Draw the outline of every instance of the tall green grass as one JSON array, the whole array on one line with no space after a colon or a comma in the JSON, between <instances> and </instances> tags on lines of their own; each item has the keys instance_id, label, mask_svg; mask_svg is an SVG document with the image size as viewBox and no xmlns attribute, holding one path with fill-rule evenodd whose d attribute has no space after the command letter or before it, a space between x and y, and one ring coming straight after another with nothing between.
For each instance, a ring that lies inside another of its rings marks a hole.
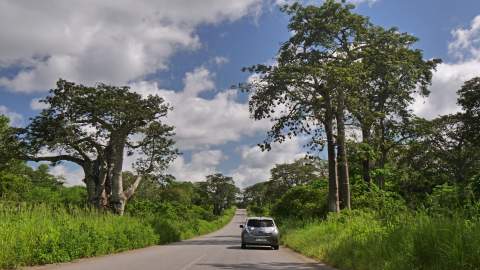
<instances>
[{"instance_id":1,"label":"tall green grass","mask_svg":"<svg viewBox=\"0 0 480 270\"><path fill-rule=\"evenodd\" d=\"M45 205L29 206L25 205L16 207L0 205L0 268L14 268L20 266L70 261L77 258L95 256L131 249L143 247L157 243L159 239L151 227L132 217L122 217L104 213L100 214L94 210L55 208Z\"/></svg>"},{"instance_id":2,"label":"tall green grass","mask_svg":"<svg viewBox=\"0 0 480 270\"><path fill-rule=\"evenodd\" d=\"M209 233L219 229L226 225L232 218L235 212L234 208L225 210L223 215L212 220L206 220L199 218L193 218L188 216L184 217L166 216L152 216L143 218L151 224L159 238L159 243L162 244L178 241Z\"/></svg>"},{"instance_id":3,"label":"tall green grass","mask_svg":"<svg viewBox=\"0 0 480 270\"><path fill-rule=\"evenodd\" d=\"M50 205L8 205L0 203L0 269L8 269L24 266L71 261L78 258L102 255L161 243L165 243L187 238L213 231L222 227L230 220L234 213L234 209L227 210L223 216L211 221L195 220L184 223L173 224L167 217L146 220L140 217L126 216L117 216L106 213L100 213L95 210L73 208L57 207Z\"/></svg>"},{"instance_id":4,"label":"tall green grass","mask_svg":"<svg viewBox=\"0 0 480 270\"><path fill-rule=\"evenodd\" d=\"M468 220L459 216L450 217L432 216L421 213L409 214L405 213L397 216L382 220L372 213L356 211L348 213L330 215L325 221L317 221L301 225L289 222L284 223L282 240L284 244L308 256L314 257L341 269L357 270L400 270L423 269L447 270L456 269L480 269L480 220Z\"/></svg>"}]
</instances>

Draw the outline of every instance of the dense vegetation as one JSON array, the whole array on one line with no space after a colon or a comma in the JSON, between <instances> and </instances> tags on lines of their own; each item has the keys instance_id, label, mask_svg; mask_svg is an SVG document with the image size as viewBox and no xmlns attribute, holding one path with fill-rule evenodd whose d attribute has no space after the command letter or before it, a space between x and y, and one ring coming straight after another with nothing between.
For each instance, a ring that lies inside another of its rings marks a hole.
<instances>
[{"instance_id":1,"label":"dense vegetation","mask_svg":"<svg viewBox=\"0 0 480 270\"><path fill-rule=\"evenodd\" d=\"M155 244L162 244L185 239L217 230L226 224L234 215L233 201L220 199L225 202L219 213L215 214L213 208L214 194L206 188L212 188L205 182L194 183L173 181L161 184L152 179L147 179L139 188L139 192L132 198L124 216L119 216L87 206L87 193L84 187L65 187L53 176L48 173L48 165L41 165L35 170L21 162L16 162L15 166L4 168L0 173L0 188L1 192L0 209L0 268L11 268L19 266L69 261L77 258L101 255L124 250L143 247ZM126 172L124 176L127 181L134 177Z\"/></svg>"},{"instance_id":2,"label":"dense vegetation","mask_svg":"<svg viewBox=\"0 0 480 270\"><path fill-rule=\"evenodd\" d=\"M141 184L136 188L135 194L130 197L123 216L117 215L92 203L89 199L87 188L83 186L68 187L64 185L64 180L49 173L49 165L42 163L35 169L20 159L19 148L21 144L15 137L16 130L8 126L8 119L0 115L0 134L2 163L0 163L0 268L14 268L21 266L69 261L78 258L100 255L157 244L163 244L207 233L218 229L225 225L233 216L235 199L238 189L234 186L232 178L217 174L207 176L205 182L176 182L171 176L158 177L151 174L144 174ZM122 172L122 180L127 186L137 182L138 176L130 172Z\"/></svg>"},{"instance_id":3,"label":"dense vegetation","mask_svg":"<svg viewBox=\"0 0 480 270\"><path fill-rule=\"evenodd\" d=\"M344 269L478 269L480 265L480 187L480 77L469 79L457 92L460 112L431 119L423 119L414 114L410 107L416 96L428 96L433 71L440 60L423 60L423 52L413 47L418 39L396 28L386 29L370 22L369 18L354 13L352 5L327 0L320 6L293 4L282 9L291 17L289 27L292 37L281 45L274 66L258 65L244 69L256 74L256 79L240 86L251 93L249 104L253 119L271 119L273 125L261 147L268 151L273 142L281 142L296 136L310 140L305 146L308 157L289 164L280 164L271 170L270 180L245 188L244 203L253 215L274 215L282 227L282 242L298 251ZM327 161L315 158L325 145L327 152Z\"/></svg>"}]
</instances>

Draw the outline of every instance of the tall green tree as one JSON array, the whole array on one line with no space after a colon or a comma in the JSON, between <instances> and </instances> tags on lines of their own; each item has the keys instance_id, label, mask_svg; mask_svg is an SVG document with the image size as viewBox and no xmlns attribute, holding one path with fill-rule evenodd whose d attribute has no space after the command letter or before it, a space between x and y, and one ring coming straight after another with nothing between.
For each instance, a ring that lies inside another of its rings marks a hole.
<instances>
[{"instance_id":1,"label":"tall green tree","mask_svg":"<svg viewBox=\"0 0 480 270\"><path fill-rule=\"evenodd\" d=\"M263 149L269 149L272 141L282 142L288 137L304 135L311 138L309 145L314 150L321 149L326 143L328 155L329 173L329 211L338 211L342 208L350 208L350 194L347 156L346 151L346 130L345 126L347 105L347 98L359 82L361 69L359 61L363 48L367 47L367 34L371 24L367 18L352 12L354 5L339 3L332 0L328 0L321 6L303 6L297 3L282 9L291 16L288 28L292 33L292 37L281 46L274 66L258 65L246 69L257 74L258 78L244 87L252 93L249 105L254 119L270 118L274 123L263 145Z\"/></svg>"},{"instance_id":2,"label":"tall green tree","mask_svg":"<svg viewBox=\"0 0 480 270\"><path fill-rule=\"evenodd\" d=\"M396 28L385 29L379 26L369 27L365 41L368 45L361 49L360 60L357 64L361 67L360 80L350 95L347 106L361 129L362 139L366 152L373 150L376 154L376 167L380 170L384 169L389 151L399 143L409 137L408 131L412 116L409 106L413 103L415 96L427 96L429 92L428 87L432 78L432 71L441 60L423 60L423 51L413 48L418 39L407 33L402 33ZM364 181L371 182L372 156L364 153L362 163ZM381 188L384 182L382 174L378 173L377 183Z\"/></svg>"},{"instance_id":3,"label":"tall green tree","mask_svg":"<svg viewBox=\"0 0 480 270\"><path fill-rule=\"evenodd\" d=\"M239 193L239 189L235 185L232 177L225 176L219 173L210 175L206 176L206 181L204 185L202 185L210 201L213 206L213 215L221 215L224 210L234 205L236 199L236 195Z\"/></svg>"},{"instance_id":4,"label":"tall green tree","mask_svg":"<svg viewBox=\"0 0 480 270\"><path fill-rule=\"evenodd\" d=\"M10 126L10 122L8 117L0 114L0 170L4 168L9 166L12 162L16 162L16 158L18 157L19 151L21 146L16 136L16 129Z\"/></svg>"},{"instance_id":5,"label":"tall green tree","mask_svg":"<svg viewBox=\"0 0 480 270\"><path fill-rule=\"evenodd\" d=\"M465 82L463 86L457 91L458 97L458 103L464 111L462 114L462 117L464 122L469 136L469 140L475 142L476 144L480 144L480 83L480 77L475 77Z\"/></svg>"},{"instance_id":6,"label":"tall green tree","mask_svg":"<svg viewBox=\"0 0 480 270\"><path fill-rule=\"evenodd\" d=\"M474 78L464 83L458 93L458 104L462 107L462 111L455 114L441 116L433 120L417 119L417 128L413 129L415 138L403 146L403 150L396 152L398 169L407 177L400 177L400 191L406 198L415 194L423 194L430 193L437 187L445 185L454 186L454 189L459 191L458 198L461 203L472 197L472 192L480 193L476 192L480 173L480 142L478 138L478 127L479 120L478 115L480 100L480 78Z\"/></svg>"},{"instance_id":7,"label":"tall green tree","mask_svg":"<svg viewBox=\"0 0 480 270\"><path fill-rule=\"evenodd\" d=\"M304 158L296 160L292 163L277 164L274 168L271 169L271 181L275 181L280 182L288 188L299 185L304 185L324 177L328 174L323 169L321 160L313 159L308 159Z\"/></svg>"},{"instance_id":8,"label":"tall green tree","mask_svg":"<svg viewBox=\"0 0 480 270\"><path fill-rule=\"evenodd\" d=\"M129 87L119 87L101 84L91 87L63 80L59 80L55 89L50 90L50 94L42 101L49 107L33 118L30 124L19 133L27 151L24 158L35 161L50 161L54 163L62 161L69 161L80 165L83 169L85 176L84 181L87 187L89 202L101 208L110 207L115 213L123 214L126 202L134 193L144 175L151 174L161 174L168 164L177 154L172 137L174 128L161 122L166 116L169 108L161 97L151 95L145 98L138 94L130 91ZM133 163L137 176L135 180L130 187L124 189L122 177L124 158L128 155L137 157Z\"/></svg>"}]
</instances>

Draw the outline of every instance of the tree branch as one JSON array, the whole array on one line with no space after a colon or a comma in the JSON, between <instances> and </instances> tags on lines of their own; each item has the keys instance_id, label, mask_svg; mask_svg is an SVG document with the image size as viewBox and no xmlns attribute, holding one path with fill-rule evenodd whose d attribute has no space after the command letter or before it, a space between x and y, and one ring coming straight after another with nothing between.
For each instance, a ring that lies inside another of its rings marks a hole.
<instances>
[{"instance_id":1,"label":"tree branch","mask_svg":"<svg viewBox=\"0 0 480 270\"><path fill-rule=\"evenodd\" d=\"M127 200L134 194L140 183L142 179L142 176L140 175L138 175L135 180L133 184L124 192L124 194Z\"/></svg>"},{"instance_id":2,"label":"tree branch","mask_svg":"<svg viewBox=\"0 0 480 270\"><path fill-rule=\"evenodd\" d=\"M48 156L38 157L30 156L26 156L25 159L38 162L41 161L48 161L52 162L65 161L69 161L77 164L81 166L85 163L85 161L79 158L74 157L69 155L59 155L57 156Z\"/></svg>"}]
</instances>

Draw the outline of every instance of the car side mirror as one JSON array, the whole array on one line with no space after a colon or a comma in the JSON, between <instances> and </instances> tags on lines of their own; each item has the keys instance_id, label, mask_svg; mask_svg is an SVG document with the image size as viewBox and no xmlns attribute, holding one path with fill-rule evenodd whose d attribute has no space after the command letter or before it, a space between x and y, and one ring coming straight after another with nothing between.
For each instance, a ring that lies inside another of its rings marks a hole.
<instances>
[{"instance_id":1,"label":"car side mirror","mask_svg":"<svg viewBox=\"0 0 480 270\"><path fill-rule=\"evenodd\" d=\"M238 227L243 228L244 228L244 225L241 225Z\"/></svg>"}]
</instances>

